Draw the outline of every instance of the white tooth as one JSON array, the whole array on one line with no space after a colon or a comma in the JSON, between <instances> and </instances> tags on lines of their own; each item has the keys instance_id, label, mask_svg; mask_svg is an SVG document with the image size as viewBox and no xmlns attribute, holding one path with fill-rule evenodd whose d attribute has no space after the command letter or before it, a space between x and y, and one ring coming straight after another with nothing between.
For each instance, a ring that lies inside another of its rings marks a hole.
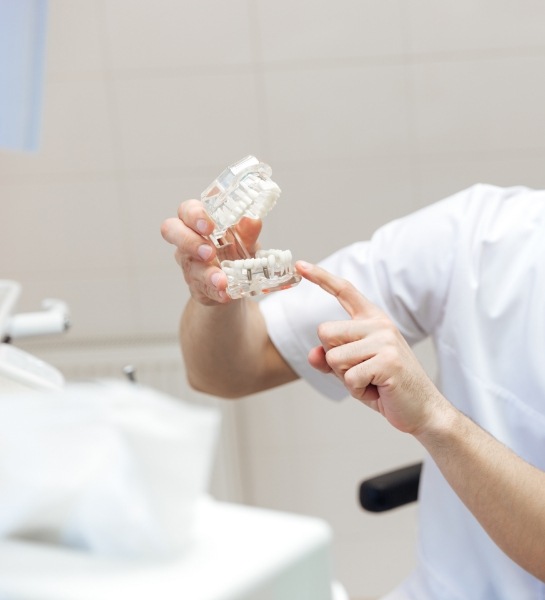
<instances>
[{"instance_id":1,"label":"white tooth","mask_svg":"<svg viewBox=\"0 0 545 600\"><path fill-rule=\"evenodd\" d=\"M261 265L262 267L266 267L268 264L268 259L267 257L263 257L260 259Z\"/></svg>"},{"instance_id":2,"label":"white tooth","mask_svg":"<svg viewBox=\"0 0 545 600\"><path fill-rule=\"evenodd\" d=\"M270 190L274 189L279 186L277 186L271 179L261 179L260 184L261 189L264 190Z\"/></svg>"},{"instance_id":3,"label":"white tooth","mask_svg":"<svg viewBox=\"0 0 545 600\"><path fill-rule=\"evenodd\" d=\"M245 178L245 182L252 186L259 186L259 185L262 180L260 176L254 173L249 173Z\"/></svg>"},{"instance_id":4,"label":"white tooth","mask_svg":"<svg viewBox=\"0 0 545 600\"><path fill-rule=\"evenodd\" d=\"M233 192L234 197L233 199L234 201L232 205L231 210L240 214L243 212L248 204L246 196L237 190L237 191Z\"/></svg>"},{"instance_id":5,"label":"white tooth","mask_svg":"<svg viewBox=\"0 0 545 600\"><path fill-rule=\"evenodd\" d=\"M292 257L291 251L287 250L285 250L282 254L282 261L285 266L289 266L291 265Z\"/></svg>"},{"instance_id":6,"label":"white tooth","mask_svg":"<svg viewBox=\"0 0 545 600\"><path fill-rule=\"evenodd\" d=\"M237 199L232 196L228 196L225 201L223 206L226 212L230 212L236 207L238 203Z\"/></svg>"},{"instance_id":7,"label":"white tooth","mask_svg":"<svg viewBox=\"0 0 545 600\"><path fill-rule=\"evenodd\" d=\"M251 269L253 266L253 260L251 259L244 259L244 260L243 264L245 269Z\"/></svg>"},{"instance_id":8,"label":"white tooth","mask_svg":"<svg viewBox=\"0 0 545 600\"><path fill-rule=\"evenodd\" d=\"M239 185L241 189L249 200L250 200L250 202L255 200L259 197L259 192L242 182Z\"/></svg>"}]
</instances>

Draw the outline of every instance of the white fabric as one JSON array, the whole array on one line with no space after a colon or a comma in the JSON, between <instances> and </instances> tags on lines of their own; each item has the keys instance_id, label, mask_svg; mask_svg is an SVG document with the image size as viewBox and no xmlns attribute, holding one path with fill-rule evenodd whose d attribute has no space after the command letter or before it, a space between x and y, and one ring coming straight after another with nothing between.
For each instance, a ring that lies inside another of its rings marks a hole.
<instances>
[{"instance_id":1,"label":"white fabric","mask_svg":"<svg viewBox=\"0 0 545 600\"><path fill-rule=\"evenodd\" d=\"M353 282L368 298L386 310L411 344L432 335L437 351L442 391L455 405L526 460L545 471L545 191L535 191L520 187L505 189L480 184L383 227L368 242L358 243L342 250L325 260L323 266ZM426 460L420 491L419 564L414 574L387 598L393 600L520 600L545 598L545 585L521 569L496 547L456 496L431 460ZM317 287L305 282L296 288L267 298L261 305L272 340L294 369L318 389L335 400L346 395L336 378L318 373L307 364L308 349L317 344L316 327L322 321L347 318L334 299Z\"/></svg>"}]
</instances>

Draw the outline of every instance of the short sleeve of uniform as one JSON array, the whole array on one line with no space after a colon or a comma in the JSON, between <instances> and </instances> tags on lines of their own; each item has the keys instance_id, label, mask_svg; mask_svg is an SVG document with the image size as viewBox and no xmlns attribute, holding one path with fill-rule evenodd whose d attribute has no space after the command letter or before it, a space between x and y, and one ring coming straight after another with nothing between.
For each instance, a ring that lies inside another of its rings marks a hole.
<instances>
[{"instance_id":1,"label":"short sleeve of uniform","mask_svg":"<svg viewBox=\"0 0 545 600\"><path fill-rule=\"evenodd\" d=\"M322 266L331 272L348 280L370 300L383 309L392 319L411 345L425 338L432 332L442 318L459 231L464 222L464 212L475 188L471 188L388 224L379 229L369 241L355 243L340 250L321 262ZM346 395L346 390L335 376L320 373L310 366L307 359L309 350L318 344L317 327L321 322L348 319L347 314L334 298L315 285L304 280L297 286L289 290L273 294L259 303L265 319L270 337L281 354L298 374L323 394L333 399L340 399Z\"/></svg>"}]
</instances>

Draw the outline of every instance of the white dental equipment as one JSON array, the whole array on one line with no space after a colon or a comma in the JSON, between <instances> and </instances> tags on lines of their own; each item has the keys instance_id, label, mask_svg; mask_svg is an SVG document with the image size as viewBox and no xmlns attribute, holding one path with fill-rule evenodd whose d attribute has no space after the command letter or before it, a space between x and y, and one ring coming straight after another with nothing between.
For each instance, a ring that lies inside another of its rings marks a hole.
<instances>
[{"instance_id":1,"label":"white dental equipment","mask_svg":"<svg viewBox=\"0 0 545 600\"><path fill-rule=\"evenodd\" d=\"M200 196L206 210L216 226L210 238L215 245L220 266L227 276L228 282L227 292L232 299L265 294L279 290L287 289L298 284L302 277L292 267L292 253L288 250L259 250L253 255L246 249L233 227L244 217L262 219L275 205L281 192L279 187L271 178L272 169L253 156L247 156L222 172L217 178Z\"/></svg>"},{"instance_id":2,"label":"white dental equipment","mask_svg":"<svg viewBox=\"0 0 545 600\"><path fill-rule=\"evenodd\" d=\"M68 308L64 302L51 299L45 300L42 304L44 311L13 314L15 306L21 292L21 287L19 283L12 280L0 280L0 340L9 341L25 337L43 335L63 332L69 327ZM64 384L64 377L56 368L27 352L8 343L0 343L0 392L4 393L14 391L19 391L32 389L43 390L60 390Z\"/></svg>"},{"instance_id":3,"label":"white dental equipment","mask_svg":"<svg viewBox=\"0 0 545 600\"><path fill-rule=\"evenodd\" d=\"M42 303L42 311L12 314L21 292L21 287L18 282L11 280L0 280L0 339L7 341L28 337L54 334L66 331L70 326L68 305L64 302L54 299L45 299Z\"/></svg>"},{"instance_id":4,"label":"white dental equipment","mask_svg":"<svg viewBox=\"0 0 545 600\"><path fill-rule=\"evenodd\" d=\"M3 339L10 320L13 311L21 292L21 287L18 282L11 280L0 280L0 339Z\"/></svg>"},{"instance_id":5,"label":"white dental equipment","mask_svg":"<svg viewBox=\"0 0 545 600\"><path fill-rule=\"evenodd\" d=\"M54 334L66 331L70 327L68 308L65 302L54 299L45 299L42 303L42 310L35 312L14 314L8 321L4 334L10 340L33 336Z\"/></svg>"}]
</instances>

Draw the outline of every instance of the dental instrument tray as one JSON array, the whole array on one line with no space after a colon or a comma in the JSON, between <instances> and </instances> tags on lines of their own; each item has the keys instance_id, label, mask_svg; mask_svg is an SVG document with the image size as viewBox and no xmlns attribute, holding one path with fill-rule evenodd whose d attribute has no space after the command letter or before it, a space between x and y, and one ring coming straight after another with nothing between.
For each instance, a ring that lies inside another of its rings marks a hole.
<instances>
[{"instance_id":1,"label":"dental instrument tray","mask_svg":"<svg viewBox=\"0 0 545 600\"><path fill-rule=\"evenodd\" d=\"M254 254L250 253L241 240L235 227L243 217L263 219L275 205L281 193L279 186L271 179L272 169L253 156L247 156L223 171L200 196L207 212L215 224L215 229L209 237L216 247L218 260L228 279L227 293L234 299L265 294L276 291L290 288L298 284L302 277L292 267L292 253L288 250L258 250Z\"/></svg>"}]
</instances>

